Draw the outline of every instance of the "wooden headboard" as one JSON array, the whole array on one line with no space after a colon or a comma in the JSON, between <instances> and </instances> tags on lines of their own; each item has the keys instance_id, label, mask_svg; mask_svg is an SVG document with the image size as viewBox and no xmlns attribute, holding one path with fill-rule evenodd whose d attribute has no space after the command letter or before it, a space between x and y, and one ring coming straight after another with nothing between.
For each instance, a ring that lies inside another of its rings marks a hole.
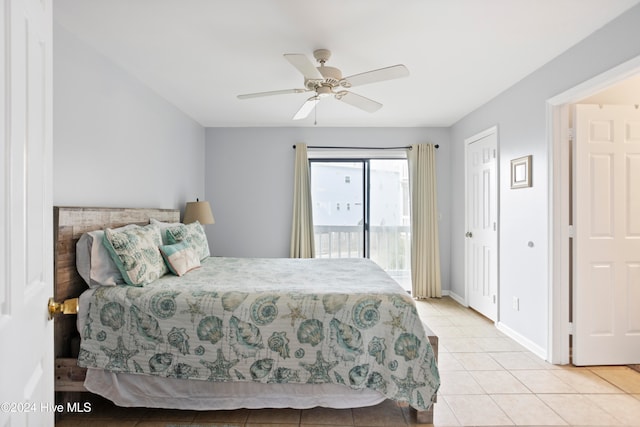
<instances>
[{"instance_id":1,"label":"wooden headboard","mask_svg":"<svg viewBox=\"0 0 640 427\"><path fill-rule=\"evenodd\" d=\"M78 297L88 287L77 271L76 266L76 243L83 233L106 228L113 228L134 223L142 225L148 224L151 218L166 222L178 222L180 218L180 211L173 209L117 208L67 207L54 207L54 297L57 302L61 302L66 299ZM76 327L76 315L66 315L56 317L54 329L55 343L54 348L56 358L67 357L77 357L77 347L79 343L79 334Z\"/></svg>"}]
</instances>

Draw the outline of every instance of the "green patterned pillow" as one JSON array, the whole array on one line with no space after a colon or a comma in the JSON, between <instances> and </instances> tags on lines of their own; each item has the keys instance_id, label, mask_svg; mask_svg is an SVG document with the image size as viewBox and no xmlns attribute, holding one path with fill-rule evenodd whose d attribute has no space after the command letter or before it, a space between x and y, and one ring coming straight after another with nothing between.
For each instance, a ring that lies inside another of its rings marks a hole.
<instances>
[{"instance_id":1,"label":"green patterned pillow","mask_svg":"<svg viewBox=\"0 0 640 427\"><path fill-rule=\"evenodd\" d=\"M174 244L160 246L160 251L170 271L177 276L181 276L192 270L201 266L200 261L194 249L185 241Z\"/></svg>"},{"instance_id":2,"label":"green patterned pillow","mask_svg":"<svg viewBox=\"0 0 640 427\"><path fill-rule=\"evenodd\" d=\"M167 228L166 231L167 242L170 244L174 244L181 241L186 241L194 249L200 260L210 256L210 252L206 235L202 226L198 221L188 224L181 224L177 226Z\"/></svg>"},{"instance_id":3,"label":"green patterned pillow","mask_svg":"<svg viewBox=\"0 0 640 427\"><path fill-rule=\"evenodd\" d=\"M103 242L120 271L126 283L133 286L142 286L156 280L168 272L167 268L160 253L159 248L162 243L160 231L156 226L150 225L116 232L109 228L105 229Z\"/></svg>"}]
</instances>

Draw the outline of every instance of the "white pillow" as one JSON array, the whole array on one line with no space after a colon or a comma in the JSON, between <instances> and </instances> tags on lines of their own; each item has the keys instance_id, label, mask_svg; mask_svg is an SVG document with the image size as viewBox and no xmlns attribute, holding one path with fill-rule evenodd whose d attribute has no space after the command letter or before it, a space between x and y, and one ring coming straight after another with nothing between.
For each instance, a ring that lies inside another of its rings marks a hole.
<instances>
[{"instance_id":1,"label":"white pillow","mask_svg":"<svg viewBox=\"0 0 640 427\"><path fill-rule=\"evenodd\" d=\"M80 275L90 288L96 288L100 286L114 286L125 283L121 273L103 243L104 233L103 229L85 233L81 236L76 245L76 266ZM114 230L123 230L138 227L136 224L130 224Z\"/></svg>"},{"instance_id":2,"label":"white pillow","mask_svg":"<svg viewBox=\"0 0 640 427\"><path fill-rule=\"evenodd\" d=\"M159 247L161 253L169 269L174 275L181 276L192 270L200 267L201 265L200 261L195 251L190 244L184 241L171 245L163 245Z\"/></svg>"},{"instance_id":3,"label":"white pillow","mask_svg":"<svg viewBox=\"0 0 640 427\"><path fill-rule=\"evenodd\" d=\"M166 229L171 227L175 227L180 225L183 223L177 222L173 223L165 222L160 221L153 218L150 219L150 224L157 226L160 230L162 240L162 244L165 245L169 244L166 234Z\"/></svg>"}]
</instances>

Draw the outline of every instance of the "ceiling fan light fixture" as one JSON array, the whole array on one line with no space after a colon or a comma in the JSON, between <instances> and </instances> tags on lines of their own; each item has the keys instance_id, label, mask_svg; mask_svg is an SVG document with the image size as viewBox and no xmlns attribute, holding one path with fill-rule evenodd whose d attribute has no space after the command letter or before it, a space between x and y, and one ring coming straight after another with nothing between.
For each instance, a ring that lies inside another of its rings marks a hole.
<instances>
[{"instance_id":1,"label":"ceiling fan light fixture","mask_svg":"<svg viewBox=\"0 0 640 427\"><path fill-rule=\"evenodd\" d=\"M316 88L316 92L318 97L327 97L333 94L332 89L330 86L323 85Z\"/></svg>"}]
</instances>

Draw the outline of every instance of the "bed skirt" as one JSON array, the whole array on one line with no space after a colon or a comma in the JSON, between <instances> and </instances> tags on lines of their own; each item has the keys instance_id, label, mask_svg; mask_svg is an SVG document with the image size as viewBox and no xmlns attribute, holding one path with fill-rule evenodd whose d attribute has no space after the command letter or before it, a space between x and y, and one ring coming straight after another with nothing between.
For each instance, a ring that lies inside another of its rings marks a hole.
<instances>
[{"instance_id":1,"label":"bed skirt","mask_svg":"<svg viewBox=\"0 0 640 427\"><path fill-rule=\"evenodd\" d=\"M113 401L116 405L126 407L145 407L196 410L216 410L275 408L309 409L318 406L339 409L372 406L384 401L386 397L377 391L369 389L355 390L335 384L268 384L252 382L236 382L220 383L204 381L167 378L118 373L89 368L87 373L84 385L87 390Z\"/></svg>"}]
</instances>

